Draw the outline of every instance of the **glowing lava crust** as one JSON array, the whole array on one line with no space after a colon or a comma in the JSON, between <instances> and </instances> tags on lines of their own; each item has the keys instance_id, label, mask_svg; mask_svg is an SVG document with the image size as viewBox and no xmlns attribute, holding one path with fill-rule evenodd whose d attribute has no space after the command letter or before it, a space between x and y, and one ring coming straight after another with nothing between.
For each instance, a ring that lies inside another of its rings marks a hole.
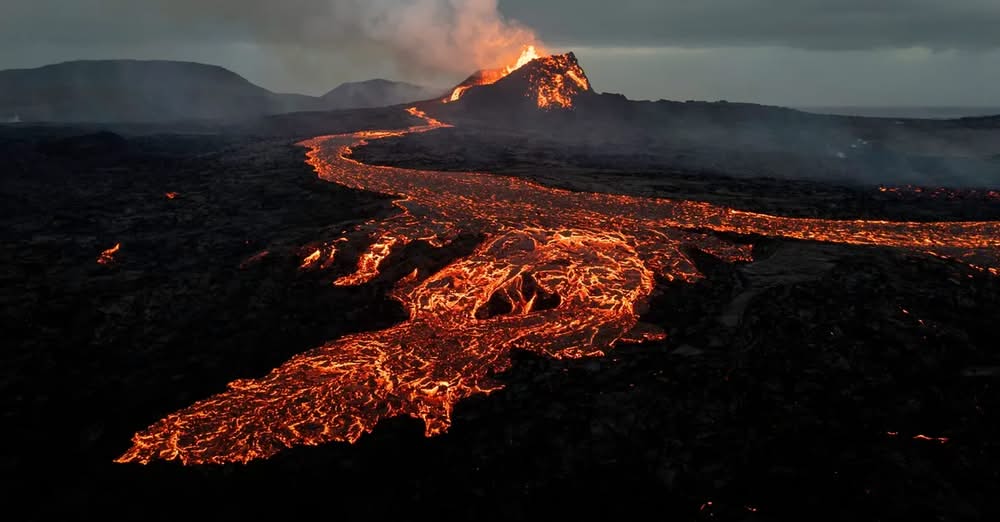
<instances>
[{"instance_id":1,"label":"glowing lava crust","mask_svg":"<svg viewBox=\"0 0 1000 522\"><path fill-rule=\"evenodd\" d=\"M476 173L434 172L364 165L351 159L351 148L370 140L433 130L445 125L411 108L426 124L403 131L369 131L307 140L308 160L322 179L349 187L399 196L397 216L370 225L371 247L361 256L356 272L336 280L336 285L361 285L377 276L390 252L416 240L444 246L463 232L476 232L486 238L473 253L432 274L415 272L397 282L393 294L409 311L409 320L385 330L346 336L292 358L263 378L233 381L227 390L167 416L133 437L133 446L117 461L147 463L155 459L178 460L186 464L217 464L266 458L292 446L356 440L383 419L404 414L424 420L428 437L446 431L456 401L501 387L491 376L510 367L509 354L515 347L559 358L599 356L622 339L663 338L662 332L632 332L658 277L691 282L703 277L681 249L689 244L732 262L750 260L749 247L728 242L702 230L865 245L883 245L976 261L984 266L997 268L1000 226L994 222L905 223L784 218L732 210L703 203L564 191L545 187L520 179ZM304 266L322 262L315 251L305 259Z\"/></svg>"}]
</instances>

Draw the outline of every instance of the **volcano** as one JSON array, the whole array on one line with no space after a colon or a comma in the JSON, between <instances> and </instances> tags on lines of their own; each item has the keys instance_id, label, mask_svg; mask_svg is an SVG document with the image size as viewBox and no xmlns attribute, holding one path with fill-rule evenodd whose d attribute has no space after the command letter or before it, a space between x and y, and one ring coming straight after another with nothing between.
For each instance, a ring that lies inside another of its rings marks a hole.
<instances>
[{"instance_id":1,"label":"volcano","mask_svg":"<svg viewBox=\"0 0 1000 522\"><path fill-rule=\"evenodd\" d=\"M528 49L518 63L508 68L478 71L453 89L451 95L443 101L465 108L502 107L506 110L524 108L534 108L546 110L572 109L576 100L581 96L595 94L588 77L573 53L525 59L535 55L533 47Z\"/></svg>"}]
</instances>

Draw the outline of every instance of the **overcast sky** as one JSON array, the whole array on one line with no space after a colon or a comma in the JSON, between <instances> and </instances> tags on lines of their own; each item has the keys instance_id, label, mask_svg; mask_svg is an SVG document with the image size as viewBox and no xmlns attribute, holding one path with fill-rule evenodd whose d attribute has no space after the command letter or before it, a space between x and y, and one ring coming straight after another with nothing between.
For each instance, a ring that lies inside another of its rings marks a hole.
<instances>
[{"instance_id":1,"label":"overcast sky","mask_svg":"<svg viewBox=\"0 0 1000 522\"><path fill-rule=\"evenodd\" d=\"M462 79L468 70L533 31L551 51L575 50L598 91L619 92L635 99L686 99L746 101L796 106L825 105L931 105L1000 107L1000 0L499 0L471 0L0 0L0 68L32 67L64 60L106 58L179 59L221 64L272 90L319 94L344 81L384 77L446 86ZM490 45L465 44L471 40L490 41Z\"/></svg>"}]
</instances>

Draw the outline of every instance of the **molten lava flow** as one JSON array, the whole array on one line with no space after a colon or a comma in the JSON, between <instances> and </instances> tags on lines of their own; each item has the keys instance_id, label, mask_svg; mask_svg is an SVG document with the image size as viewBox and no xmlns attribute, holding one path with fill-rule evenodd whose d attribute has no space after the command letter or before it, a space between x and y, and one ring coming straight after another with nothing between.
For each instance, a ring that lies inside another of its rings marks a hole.
<instances>
[{"instance_id":1,"label":"molten lava flow","mask_svg":"<svg viewBox=\"0 0 1000 522\"><path fill-rule=\"evenodd\" d=\"M539 66L531 71L528 79L531 87L530 91L536 96L538 107L543 109L556 108L569 108L573 106L573 98L577 93L591 90L591 86L583 70L571 55L559 55L539 59Z\"/></svg>"},{"instance_id":2,"label":"molten lava flow","mask_svg":"<svg viewBox=\"0 0 1000 522\"><path fill-rule=\"evenodd\" d=\"M690 282L703 277L684 251L690 245L731 262L751 260L750 246L731 243L703 230L854 244L881 245L964 258L971 251L984 266L999 267L1000 224L988 222L944 223L905 223L787 218L733 210L705 203L564 191L520 179L475 173L422 171L364 165L349 157L352 148L368 140L438 129L445 124L425 117L425 124L405 131L367 131L308 140L308 161L322 179L352 188L397 195L398 215L370 225L371 246L360 257L356 272L336 280L339 285L361 284L382 273L390 253L417 240L441 247L468 231L486 238L472 253L431 274L419 269L399 279L391 295L407 309L410 319L386 330L349 335L296 356L261 379L234 380L226 391L174 412L133 437L133 446L117 461L147 463L155 459L178 460L186 464L244 462L268 457L290 446L356 440L383 419L403 414L424 420L427 436L447 430L453 405L464 398L498 389L501 385L493 376L509 367L511 350L522 349L563 359L601 355L623 339L663 339L663 331L637 322L651 294L657 277Z\"/></svg>"},{"instance_id":3,"label":"molten lava flow","mask_svg":"<svg viewBox=\"0 0 1000 522\"><path fill-rule=\"evenodd\" d=\"M304 269L309 268L313 266L321 259L322 252L319 248L304 258L303 262L300 266L300 269Z\"/></svg>"},{"instance_id":4,"label":"molten lava flow","mask_svg":"<svg viewBox=\"0 0 1000 522\"><path fill-rule=\"evenodd\" d=\"M108 265L112 264L115 260L115 255L119 252L121 248L121 244L119 243L112 247L103 251L97 259L97 263L103 265Z\"/></svg>"},{"instance_id":5,"label":"molten lava flow","mask_svg":"<svg viewBox=\"0 0 1000 522\"><path fill-rule=\"evenodd\" d=\"M446 103L458 101L466 91L473 87L492 84L507 76L534 60L540 57L534 45L529 45L522 52L516 62L508 66L498 69L480 71L455 88L449 97L442 101Z\"/></svg>"}]
</instances>

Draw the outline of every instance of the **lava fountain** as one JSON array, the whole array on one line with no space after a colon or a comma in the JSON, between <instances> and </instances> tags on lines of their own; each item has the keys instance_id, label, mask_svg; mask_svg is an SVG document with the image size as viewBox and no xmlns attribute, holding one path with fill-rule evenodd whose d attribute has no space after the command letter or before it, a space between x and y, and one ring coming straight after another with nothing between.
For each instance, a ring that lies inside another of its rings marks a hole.
<instances>
[{"instance_id":1,"label":"lava fountain","mask_svg":"<svg viewBox=\"0 0 1000 522\"><path fill-rule=\"evenodd\" d=\"M750 247L723 240L713 231L863 245L882 245L964 259L971 254L987 267L1000 267L1000 224L992 222L918 223L787 218L734 210L698 202L573 192L545 187L522 179L469 172L439 172L366 165L351 159L352 148L380 138L432 131L447 125L414 108L408 111L424 123L403 131L367 131L306 140L308 162L322 179L353 188L393 195L398 212L387 220L369 224L370 247L360 257L355 272L336 279L335 285L363 285L382 273L390 253L417 240L441 247L470 231L485 238L472 253L433 273L414 272L398 280L391 295L405 306L410 319L386 330L349 335L296 356L262 378L233 381L223 392L171 414L134 436L132 446L117 462L148 463L155 459L178 460L185 464L218 464L267 458L289 447L340 441L353 442L385 419L403 414L423 420L428 437L448 430L453 406L461 399L501 388L494 376L509 367L511 350L522 349L557 358L599 357L623 339L662 338L662 334L633 333L658 277L692 283L703 276L683 251L690 245L731 262L750 261ZM304 266L320 261L315 251L305 259ZM541 107L566 106L559 101Z\"/></svg>"}]
</instances>

